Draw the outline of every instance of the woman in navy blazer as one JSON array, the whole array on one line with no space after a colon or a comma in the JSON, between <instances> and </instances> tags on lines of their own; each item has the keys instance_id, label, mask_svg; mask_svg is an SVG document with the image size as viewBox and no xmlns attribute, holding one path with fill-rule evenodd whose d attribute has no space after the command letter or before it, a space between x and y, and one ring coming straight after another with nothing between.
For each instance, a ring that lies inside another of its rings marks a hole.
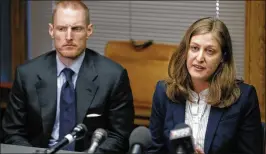
<instances>
[{"instance_id":1,"label":"woman in navy blazer","mask_svg":"<svg viewBox=\"0 0 266 154\"><path fill-rule=\"evenodd\" d=\"M158 81L153 99L152 111L150 121L150 129L152 137L152 144L148 149L148 153L156 153L160 154L175 153L175 151L169 140L170 131L174 129L176 125L184 123L188 125L192 130L193 145L197 154L262 154L262 132L259 105L255 88L251 85L246 84L239 80L236 80L236 74L234 60L232 50L232 44L230 35L226 26L222 21L212 18L202 18L193 23L186 32L177 50L172 56L170 61L168 70L169 78L163 81Z\"/></svg>"}]
</instances>

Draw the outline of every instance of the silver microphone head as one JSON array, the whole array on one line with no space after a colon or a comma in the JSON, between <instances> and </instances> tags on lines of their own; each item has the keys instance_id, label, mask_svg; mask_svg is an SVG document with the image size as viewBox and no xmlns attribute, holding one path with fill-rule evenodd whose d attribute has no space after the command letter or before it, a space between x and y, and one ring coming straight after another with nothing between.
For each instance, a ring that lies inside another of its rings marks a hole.
<instances>
[{"instance_id":1,"label":"silver microphone head","mask_svg":"<svg viewBox=\"0 0 266 154\"><path fill-rule=\"evenodd\" d=\"M107 133L104 129L100 128L99 128L95 130L92 137L92 142L100 142L106 139L107 137Z\"/></svg>"}]
</instances>

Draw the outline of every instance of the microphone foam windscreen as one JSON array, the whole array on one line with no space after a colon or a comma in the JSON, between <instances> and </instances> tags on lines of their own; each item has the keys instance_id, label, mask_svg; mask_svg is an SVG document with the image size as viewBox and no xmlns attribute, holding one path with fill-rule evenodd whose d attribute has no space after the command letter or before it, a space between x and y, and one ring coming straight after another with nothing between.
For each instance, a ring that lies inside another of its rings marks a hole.
<instances>
[{"instance_id":1,"label":"microphone foam windscreen","mask_svg":"<svg viewBox=\"0 0 266 154\"><path fill-rule=\"evenodd\" d=\"M86 125L81 123L80 124L79 123L77 127L79 127L79 128L84 130L86 134L87 130L88 132Z\"/></svg>"},{"instance_id":2,"label":"microphone foam windscreen","mask_svg":"<svg viewBox=\"0 0 266 154\"><path fill-rule=\"evenodd\" d=\"M186 124L182 123L178 124L177 124L174 129L170 131L169 138L171 140L175 140L181 138L187 137L191 137L192 135L192 130L190 126Z\"/></svg>"},{"instance_id":3,"label":"microphone foam windscreen","mask_svg":"<svg viewBox=\"0 0 266 154\"><path fill-rule=\"evenodd\" d=\"M76 140L80 140L80 139L84 138L87 133L88 130L87 129L86 125L85 125L81 123L82 124L79 124L75 127L73 131L76 133Z\"/></svg>"},{"instance_id":4,"label":"microphone foam windscreen","mask_svg":"<svg viewBox=\"0 0 266 154\"><path fill-rule=\"evenodd\" d=\"M151 136L149 129L143 126L138 126L140 127L135 128L132 132L129 139L130 147L131 147L135 144L139 144L144 147L149 147L151 144L152 143Z\"/></svg>"}]
</instances>

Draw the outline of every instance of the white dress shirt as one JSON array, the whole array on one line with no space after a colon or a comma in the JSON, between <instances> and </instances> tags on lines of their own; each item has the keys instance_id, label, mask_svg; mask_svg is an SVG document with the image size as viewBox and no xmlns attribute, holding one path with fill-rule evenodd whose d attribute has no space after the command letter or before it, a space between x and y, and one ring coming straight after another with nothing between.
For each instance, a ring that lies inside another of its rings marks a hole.
<instances>
[{"instance_id":1,"label":"white dress shirt","mask_svg":"<svg viewBox=\"0 0 266 154\"><path fill-rule=\"evenodd\" d=\"M57 105L55 121L53 128L52 135L51 133L51 138L49 141L49 147L53 146L54 145L58 142L59 136L59 131L60 125L59 121L60 117L60 99L61 89L62 85L66 82L66 79L64 73L62 73L62 70L67 67L59 60L58 54L57 56L56 54L57 70ZM72 77L72 80L75 88L76 85L76 82L80 68L82 64L83 60L85 56L85 52L83 52L73 63L72 65L67 68L69 68L75 72Z\"/></svg>"},{"instance_id":2,"label":"white dress shirt","mask_svg":"<svg viewBox=\"0 0 266 154\"><path fill-rule=\"evenodd\" d=\"M198 94L196 92L192 91L188 92L190 93L190 97L192 101L193 102L187 101L189 100L186 101L185 118L185 123L191 127L193 129L192 130L194 141L195 146L201 148L203 151L204 149L204 143L207 126L208 122L211 105L207 104L206 101L206 97L208 93L208 89L206 89L204 90Z\"/></svg>"}]
</instances>

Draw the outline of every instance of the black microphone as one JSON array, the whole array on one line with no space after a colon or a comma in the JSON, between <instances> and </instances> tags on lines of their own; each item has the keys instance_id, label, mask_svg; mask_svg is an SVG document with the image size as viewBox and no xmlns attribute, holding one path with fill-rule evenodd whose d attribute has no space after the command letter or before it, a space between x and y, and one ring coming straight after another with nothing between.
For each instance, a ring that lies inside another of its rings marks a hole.
<instances>
[{"instance_id":1,"label":"black microphone","mask_svg":"<svg viewBox=\"0 0 266 154\"><path fill-rule=\"evenodd\" d=\"M45 150L45 153L49 154L53 154L60 150L60 149L76 140L80 140L80 139L84 138L85 134L86 136L87 131L87 127L83 124L79 124L75 127L74 128L71 133L66 135L62 140L49 149Z\"/></svg>"},{"instance_id":2,"label":"black microphone","mask_svg":"<svg viewBox=\"0 0 266 154\"><path fill-rule=\"evenodd\" d=\"M186 124L181 123L181 124L176 125L176 127L172 130L170 132L170 137L169 135L170 142L172 146L173 147L176 154L193 154L195 152L193 139L192 134L192 129Z\"/></svg>"},{"instance_id":3,"label":"black microphone","mask_svg":"<svg viewBox=\"0 0 266 154\"><path fill-rule=\"evenodd\" d=\"M91 143L91 145L88 150L88 153L92 154L95 153L95 152L98 147L107 137L107 133L104 129L100 128L99 128L95 130L92 136Z\"/></svg>"},{"instance_id":4,"label":"black microphone","mask_svg":"<svg viewBox=\"0 0 266 154\"><path fill-rule=\"evenodd\" d=\"M152 142L151 135L149 129L143 126L138 126L140 127L135 128L131 134L129 139L130 147L130 154L140 154L144 153L144 150L150 146Z\"/></svg>"}]
</instances>

